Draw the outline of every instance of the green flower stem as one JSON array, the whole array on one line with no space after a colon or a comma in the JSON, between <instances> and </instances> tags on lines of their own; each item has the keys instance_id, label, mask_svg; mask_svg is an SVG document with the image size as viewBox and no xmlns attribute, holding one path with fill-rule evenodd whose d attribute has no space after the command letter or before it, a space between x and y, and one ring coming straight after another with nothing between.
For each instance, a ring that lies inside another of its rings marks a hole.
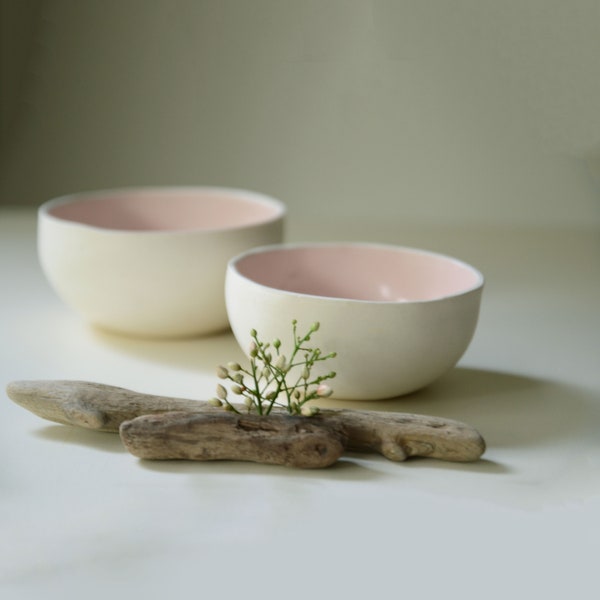
<instances>
[{"instance_id":1,"label":"green flower stem","mask_svg":"<svg viewBox=\"0 0 600 600\"><path fill-rule=\"evenodd\" d=\"M263 414L262 410L262 406L259 382L256 376L256 363L253 361L251 361L251 367L252 371L251 376L254 383L254 393L256 401L256 405L259 416Z\"/></svg>"},{"instance_id":2,"label":"green flower stem","mask_svg":"<svg viewBox=\"0 0 600 600\"><path fill-rule=\"evenodd\" d=\"M256 331L251 329L250 368L243 368L237 363L231 362L217 368L217 377L231 381L230 391L243 398L249 412L254 408L259 415L269 415L275 405L284 408L290 413L311 416L319 410L302 406L308 402L324 395L318 386L324 381L335 377L334 371L311 379L310 371L316 363L335 357L335 353L324 355L319 348L312 348L307 345L312 336L319 328L319 323L314 323L305 335L299 336L297 332L297 322L292 320L293 348L288 359L280 352L281 342L278 338L271 343L260 342ZM224 404L226 409L240 414L227 397L227 391L220 383L217 387L217 398L214 399L215 405ZM331 395L331 389L326 385L325 395ZM300 372L297 376L291 372L300 368ZM301 352L304 356L303 360L298 356ZM285 399L278 400L284 394Z\"/></svg>"}]
</instances>

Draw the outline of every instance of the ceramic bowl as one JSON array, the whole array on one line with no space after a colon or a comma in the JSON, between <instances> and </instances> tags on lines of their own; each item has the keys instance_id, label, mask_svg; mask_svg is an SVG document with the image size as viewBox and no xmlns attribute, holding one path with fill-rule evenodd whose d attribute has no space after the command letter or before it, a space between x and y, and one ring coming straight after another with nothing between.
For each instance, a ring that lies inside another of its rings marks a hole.
<instances>
[{"instance_id":1,"label":"ceramic bowl","mask_svg":"<svg viewBox=\"0 0 600 600\"><path fill-rule=\"evenodd\" d=\"M468 347L476 328L484 279L480 272L460 260L420 249L370 244L347 243L343 244L323 244L273 245L248 251L230 261L226 278L226 304L232 331L243 350L248 349L251 341L250 330L255 329L263 341L282 340L282 352L289 352L291 347L291 320L297 319L299 333L307 332L312 322L320 322L320 328L311 341L325 352L337 352L337 357L321 363L323 372L336 371L337 377L330 382L336 398L352 400L378 400L403 395L428 385L454 366Z\"/></svg>"},{"instance_id":2,"label":"ceramic bowl","mask_svg":"<svg viewBox=\"0 0 600 600\"><path fill-rule=\"evenodd\" d=\"M233 189L200 187L149 187L99 191L71 195L51 200L40 207L38 215L38 249L40 261L45 274L59 296L91 323L113 331L136 336L175 337L208 334L228 327L224 296L224 280L228 260L252 247L281 242L285 208L281 201L253 192Z\"/></svg>"}]
</instances>

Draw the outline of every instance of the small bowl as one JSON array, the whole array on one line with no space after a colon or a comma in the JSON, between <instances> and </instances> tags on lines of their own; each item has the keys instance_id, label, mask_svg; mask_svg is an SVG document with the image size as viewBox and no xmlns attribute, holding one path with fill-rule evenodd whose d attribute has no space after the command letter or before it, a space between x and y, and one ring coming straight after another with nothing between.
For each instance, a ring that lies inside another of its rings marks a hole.
<instances>
[{"instance_id":1,"label":"small bowl","mask_svg":"<svg viewBox=\"0 0 600 600\"><path fill-rule=\"evenodd\" d=\"M248 251L230 261L226 277L226 301L230 324L240 346L247 351L251 342L250 331L254 328L263 341L281 340L283 353L289 353L292 344L291 321L297 319L299 333L307 332L312 322L319 322L321 327L310 342L326 353L337 351L337 357L320 363L316 375L335 370L338 375L331 382L335 398L351 400L379 400L407 394L428 385L454 366L468 347L476 328L484 279L480 272L471 266L454 258L423 250L393 246L355 243L311 244L273 245Z\"/></svg>"},{"instance_id":2,"label":"small bowl","mask_svg":"<svg viewBox=\"0 0 600 600\"><path fill-rule=\"evenodd\" d=\"M281 242L286 207L278 200L250 191L211 187L146 187L96 191L65 196L47 202L40 207L38 215L38 253L43 270L57 293L65 302L91 323L113 331L135 336L160 337L176 337L208 334L228 328L224 297L224 280L228 259L253 247Z\"/></svg>"}]
</instances>

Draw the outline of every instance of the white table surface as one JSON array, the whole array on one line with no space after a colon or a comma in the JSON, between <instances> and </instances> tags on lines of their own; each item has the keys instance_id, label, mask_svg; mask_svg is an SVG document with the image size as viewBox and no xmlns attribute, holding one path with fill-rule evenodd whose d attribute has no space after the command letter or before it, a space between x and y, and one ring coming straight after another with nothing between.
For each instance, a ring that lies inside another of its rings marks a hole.
<instances>
[{"instance_id":1,"label":"white table surface","mask_svg":"<svg viewBox=\"0 0 600 600\"><path fill-rule=\"evenodd\" d=\"M424 391L400 399L354 406L440 415L466 421L479 429L489 445L482 461L470 465L424 459L395 464L375 455L349 455L332 468L312 472L244 463L144 462L126 453L117 435L83 430L47 422L11 402L3 391L8 381L22 379L80 379L112 384L145 392L193 398L213 396L215 365L243 357L231 334L181 341L145 341L119 337L90 328L60 302L43 277L36 258L34 210L1 209L0 214L0 541L0 596L5 599L138 597L157 598L167 594L205 598L378 598L599 598L600 535L600 234L596 231L541 230L498 227L411 226L399 218L397 223L304 223L294 214L288 227L287 240L363 240L418 246L453 254L478 266L487 278L475 339L455 370Z\"/></svg>"}]
</instances>

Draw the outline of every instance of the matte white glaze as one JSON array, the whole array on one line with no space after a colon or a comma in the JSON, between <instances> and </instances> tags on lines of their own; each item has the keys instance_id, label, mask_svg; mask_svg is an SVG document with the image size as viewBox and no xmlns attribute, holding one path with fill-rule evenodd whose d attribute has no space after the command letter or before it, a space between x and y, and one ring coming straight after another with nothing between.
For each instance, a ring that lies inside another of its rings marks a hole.
<instances>
[{"instance_id":1,"label":"matte white glaze","mask_svg":"<svg viewBox=\"0 0 600 600\"><path fill-rule=\"evenodd\" d=\"M226 266L230 258L252 247L281 242L285 207L279 201L257 193L223 188L171 187L167 188L137 188L103 191L68 196L47 202L39 210L38 248L41 265L54 289L65 302L93 324L125 334L155 337L174 337L206 334L225 329L228 324L223 292Z\"/></svg>"},{"instance_id":2,"label":"matte white glaze","mask_svg":"<svg viewBox=\"0 0 600 600\"><path fill-rule=\"evenodd\" d=\"M476 327L484 278L475 268L453 258L421 250L400 247L353 243L349 244L325 244L281 245L251 250L229 262L226 280L226 303L231 327L241 347L247 349L250 342L249 332L253 327L267 341L280 337L284 353L290 350L291 320L297 319L300 329L306 329L317 320L322 325L314 340L324 352L337 351L338 357L323 364L322 371L336 370L337 376L331 383L337 398L356 400L374 400L402 395L426 386L453 367L468 347Z\"/></svg>"}]
</instances>

